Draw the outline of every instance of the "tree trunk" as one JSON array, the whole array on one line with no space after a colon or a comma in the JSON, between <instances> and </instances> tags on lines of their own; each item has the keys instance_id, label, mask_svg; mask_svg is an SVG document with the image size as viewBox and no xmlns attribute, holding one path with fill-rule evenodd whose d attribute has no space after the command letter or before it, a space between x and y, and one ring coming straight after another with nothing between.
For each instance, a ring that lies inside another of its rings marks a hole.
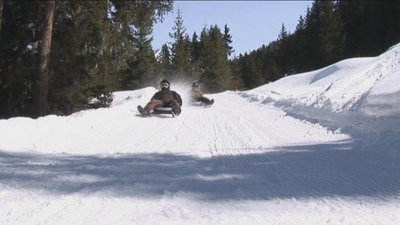
<instances>
[{"instance_id":1,"label":"tree trunk","mask_svg":"<svg viewBox=\"0 0 400 225\"><path fill-rule=\"evenodd\" d=\"M49 58L50 51L52 32L53 21L54 17L55 5L55 0L46 0L46 10L45 19L43 22L43 30L41 43L39 51L40 51L40 56L38 70L34 85L33 104L33 116L36 118L45 115L46 111L46 107L48 90L49 70L48 69L50 56Z\"/></svg>"}]
</instances>

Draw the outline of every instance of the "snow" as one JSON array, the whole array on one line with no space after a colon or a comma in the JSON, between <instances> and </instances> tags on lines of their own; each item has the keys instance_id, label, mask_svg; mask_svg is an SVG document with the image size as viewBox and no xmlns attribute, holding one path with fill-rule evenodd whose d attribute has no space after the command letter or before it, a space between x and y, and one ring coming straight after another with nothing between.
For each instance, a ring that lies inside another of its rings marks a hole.
<instances>
[{"instance_id":1,"label":"snow","mask_svg":"<svg viewBox=\"0 0 400 225\"><path fill-rule=\"evenodd\" d=\"M217 102L209 109L190 105L187 91L190 86L173 81L170 86L184 97L183 113L174 119L166 114L144 118L137 115L136 106L145 104L157 90L152 87L115 93L111 108L81 111L68 116L51 115L37 119L19 117L0 121L0 224L176 224L400 224L400 74L400 43L378 57L348 59L318 70L283 78L275 82L244 92L228 91L208 96Z\"/></svg>"}]
</instances>

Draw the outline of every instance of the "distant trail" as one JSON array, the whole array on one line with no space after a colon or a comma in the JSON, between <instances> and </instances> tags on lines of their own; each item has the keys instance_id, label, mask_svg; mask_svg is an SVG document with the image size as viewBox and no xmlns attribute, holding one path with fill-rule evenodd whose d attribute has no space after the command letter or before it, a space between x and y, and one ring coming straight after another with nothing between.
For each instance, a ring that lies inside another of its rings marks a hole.
<instances>
[{"instance_id":1,"label":"distant trail","mask_svg":"<svg viewBox=\"0 0 400 225\"><path fill-rule=\"evenodd\" d=\"M281 109L248 101L234 92L225 92L213 96L217 102L210 108L186 105L182 106L182 114L172 119L167 116L153 116L149 118L129 118L123 126L127 127L124 131L128 133L127 138L131 137L130 145L123 148L124 152L167 152L194 155L204 157L228 155L236 155L277 151L279 147L293 146L314 143L324 143L349 138L345 135L333 133L325 128L305 121L301 121L288 116Z\"/></svg>"},{"instance_id":2,"label":"distant trail","mask_svg":"<svg viewBox=\"0 0 400 225\"><path fill-rule=\"evenodd\" d=\"M325 128L317 125L295 119L286 115L286 113L275 107L253 103L239 96L234 92L226 92L215 96L217 102L210 108L205 108L193 106L184 106L182 115L172 122L176 123L172 128L178 131L176 135L186 140L195 138L202 143L207 143L207 147L211 155L230 155L256 153L271 151L277 151L276 147L284 146L301 145L305 143L324 143L332 140L345 139L347 136L340 134L334 135ZM180 146L181 144L178 139L174 146Z\"/></svg>"}]
</instances>

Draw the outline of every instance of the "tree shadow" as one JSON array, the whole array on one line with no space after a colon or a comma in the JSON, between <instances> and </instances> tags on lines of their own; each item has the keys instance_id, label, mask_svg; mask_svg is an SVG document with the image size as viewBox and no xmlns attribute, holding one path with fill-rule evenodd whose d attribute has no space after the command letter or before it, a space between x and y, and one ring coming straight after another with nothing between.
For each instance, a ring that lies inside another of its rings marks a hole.
<instances>
[{"instance_id":1,"label":"tree shadow","mask_svg":"<svg viewBox=\"0 0 400 225\"><path fill-rule=\"evenodd\" d=\"M384 116L380 117L373 114L371 115L364 113L354 113L349 112L343 113L331 112L321 109L298 105L299 106L286 106L282 103L274 103L274 105L285 111L287 115L300 120L304 120L313 123L319 124L332 131L340 130L340 132L349 135L353 141L352 146L354 148L378 153L390 155L393 157L400 157L400 150L398 146L400 146L400 115L388 116Z\"/></svg>"},{"instance_id":2,"label":"tree shadow","mask_svg":"<svg viewBox=\"0 0 400 225\"><path fill-rule=\"evenodd\" d=\"M400 191L400 159L388 157L371 152L356 151L352 149L350 141L345 143L321 144L305 146L291 146L283 147L272 152L256 154L246 154L201 158L190 156L170 154L127 154L103 156L95 156L91 155L83 156L61 154L53 155L22 153L10 153L0 150L0 185L22 189L44 190L52 194L61 194L80 193L87 194L104 192L108 195L152 198L170 194L188 194L193 198L210 201L229 200L264 200L278 198L303 198L337 196L366 196L377 197L398 195Z\"/></svg>"}]
</instances>

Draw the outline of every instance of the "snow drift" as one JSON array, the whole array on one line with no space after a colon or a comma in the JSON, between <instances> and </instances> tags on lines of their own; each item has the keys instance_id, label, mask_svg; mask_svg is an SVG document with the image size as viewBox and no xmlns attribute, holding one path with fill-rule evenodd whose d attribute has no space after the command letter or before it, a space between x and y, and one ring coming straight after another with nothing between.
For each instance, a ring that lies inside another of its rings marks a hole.
<instances>
[{"instance_id":1,"label":"snow drift","mask_svg":"<svg viewBox=\"0 0 400 225\"><path fill-rule=\"evenodd\" d=\"M347 59L318 70L290 76L243 93L242 91L241 96L260 103L274 105L283 109L288 113L299 118L310 120L332 128L350 132L355 136L360 137L360 133L367 134L378 134L393 136L396 143L400 142L397 137L400 129L400 43L389 49L384 53L376 57Z\"/></svg>"},{"instance_id":2,"label":"snow drift","mask_svg":"<svg viewBox=\"0 0 400 225\"><path fill-rule=\"evenodd\" d=\"M358 58L348 59L318 70L314 71L286 77L274 82L244 93L244 95L259 101L266 102L274 101L278 104L293 108L300 106L306 106L318 110L330 112L354 112L378 117L385 116L396 116L400 115L400 71L400 44L397 44L380 56L372 58Z\"/></svg>"}]
</instances>

